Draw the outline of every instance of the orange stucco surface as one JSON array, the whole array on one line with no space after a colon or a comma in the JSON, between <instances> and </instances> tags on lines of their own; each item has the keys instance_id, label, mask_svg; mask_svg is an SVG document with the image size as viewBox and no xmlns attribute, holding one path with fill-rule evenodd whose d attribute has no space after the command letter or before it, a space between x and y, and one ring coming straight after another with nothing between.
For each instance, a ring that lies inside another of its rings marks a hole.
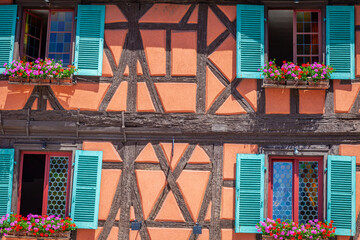
<instances>
[{"instance_id":1,"label":"orange stucco surface","mask_svg":"<svg viewBox=\"0 0 360 240\"><path fill-rule=\"evenodd\" d=\"M33 89L33 86L12 85L4 81L0 81L0 110L18 110L23 108L27 100L31 94Z\"/></svg>"},{"instance_id":2,"label":"orange stucco surface","mask_svg":"<svg viewBox=\"0 0 360 240\"><path fill-rule=\"evenodd\" d=\"M208 9L208 13L207 30L207 45L209 45L222 33L227 29L211 9Z\"/></svg>"},{"instance_id":3,"label":"orange stucco surface","mask_svg":"<svg viewBox=\"0 0 360 240\"><path fill-rule=\"evenodd\" d=\"M102 72L102 76L105 77L112 77L113 75L113 71L112 71L110 63L108 58L105 53L104 51L103 54L103 59Z\"/></svg>"},{"instance_id":4,"label":"orange stucco surface","mask_svg":"<svg viewBox=\"0 0 360 240\"><path fill-rule=\"evenodd\" d=\"M104 34L105 40L106 43L110 50L115 61L116 66L120 65L119 64L120 59L124 44L126 35L127 34L127 30L105 30Z\"/></svg>"},{"instance_id":5,"label":"orange stucco surface","mask_svg":"<svg viewBox=\"0 0 360 240\"><path fill-rule=\"evenodd\" d=\"M153 103L147 86L145 82L138 82L137 85L137 102L136 100L137 110L139 112L154 112L156 111Z\"/></svg>"},{"instance_id":6,"label":"orange stucco surface","mask_svg":"<svg viewBox=\"0 0 360 240\"><path fill-rule=\"evenodd\" d=\"M233 229L221 229L221 240L256 240L256 234L249 234L239 233L235 233Z\"/></svg>"},{"instance_id":7,"label":"orange stucco surface","mask_svg":"<svg viewBox=\"0 0 360 240\"><path fill-rule=\"evenodd\" d=\"M140 197L143 209L144 219L147 219L154 205L161 193L165 186L165 176L162 170L157 170L152 171L140 170L135 170L135 172L137 183L139 189Z\"/></svg>"},{"instance_id":8,"label":"orange stucco surface","mask_svg":"<svg viewBox=\"0 0 360 240\"><path fill-rule=\"evenodd\" d=\"M207 67L206 70L206 97L205 101L206 107L206 111L209 110L212 105L222 92L224 91L225 87L216 77L212 71Z\"/></svg>"},{"instance_id":9,"label":"orange stucco surface","mask_svg":"<svg viewBox=\"0 0 360 240\"><path fill-rule=\"evenodd\" d=\"M236 154L256 154L258 153L258 149L257 145L243 144L224 144L223 163L223 178L226 180L235 180L236 160Z\"/></svg>"},{"instance_id":10,"label":"orange stucco surface","mask_svg":"<svg viewBox=\"0 0 360 240\"><path fill-rule=\"evenodd\" d=\"M174 76L195 76L197 68L197 31L172 31L171 34L171 74Z\"/></svg>"},{"instance_id":11,"label":"orange stucco surface","mask_svg":"<svg viewBox=\"0 0 360 240\"><path fill-rule=\"evenodd\" d=\"M344 84L340 84L340 80L334 80L333 82L334 96L334 105L335 113L348 113L350 110L355 101L355 100L360 88L360 83Z\"/></svg>"},{"instance_id":12,"label":"orange stucco surface","mask_svg":"<svg viewBox=\"0 0 360 240\"><path fill-rule=\"evenodd\" d=\"M86 240L97 240L99 237L103 229L104 228L100 227L99 228L95 230L89 229L78 229L77 232L77 239ZM114 240L118 239L118 227L112 227L109 235L107 239L110 240Z\"/></svg>"},{"instance_id":13,"label":"orange stucco surface","mask_svg":"<svg viewBox=\"0 0 360 240\"><path fill-rule=\"evenodd\" d=\"M360 75L360 33L359 31L355 31L355 55L356 59L355 64L356 67L355 72L356 77L359 77ZM355 5L355 26L356 26L360 25L360 7L359 5Z\"/></svg>"},{"instance_id":14,"label":"orange stucco surface","mask_svg":"<svg viewBox=\"0 0 360 240\"><path fill-rule=\"evenodd\" d=\"M99 142L85 141L84 140L82 149L84 150L93 151L102 151L103 153L103 162L121 162L122 160L119 154L112 143L110 142Z\"/></svg>"},{"instance_id":15,"label":"orange stucco surface","mask_svg":"<svg viewBox=\"0 0 360 240\"><path fill-rule=\"evenodd\" d=\"M266 100L265 106L266 110L266 114L289 114L290 112L290 89L284 89L266 88L265 91L265 102Z\"/></svg>"},{"instance_id":16,"label":"orange stucco surface","mask_svg":"<svg viewBox=\"0 0 360 240\"><path fill-rule=\"evenodd\" d=\"M164 107L165 112L169 113L176 112L196 112L196 93L197 85L194 83L155 83L155 86L158 93L161 101Z\"/></svg>"},{"instance_id":17,"label":"orange stucco surface","mask_svg":"<svg viewBox=\"0 0 360 240\"><path fill-rule=\"evenodd\" d=\"M160 145L165 155L167 161L169 165L171 170L173 171L176 167L178 163L183 155L185 153L186 149L189 145L188 143L176 143L175 142L174 147L172 152L172 143L160 143Z\"/></svg>"},{"instance_id":18,"label":"orange stucco surface","mask_svg":"<svg viewBox=\"0 0 360 240\"><path fill-rule=\"evenodd\" d=\"M198 7L199 9L198 5L197 5L189 18L187 22L187 23L191 24L192 23L196 24L198 21Z\"/></svg>"},{"instance_id":19,"label":"orange stucco surface","mask_svg":"<svg viewBox=\"0 0 360 240\"><path fill-rule=\"evenodd\" d=\"M3 4L12 4L13 2L13 0L0 0L0 5Z\"/></svg>"},{"instance_id":20,"label":"orange stucco surface","mask_svg":"<svg viewBox=\"0 0 360 240\"><path fill-rule=\"evenodd\" d=\"M194 221L196 222L198 217L199 212L201 207L210 175L210 171L201 171L183 170L178 179L177 183L184 198L186 204Z\"/></svg>"},{"instance_id":21,"label":"orange stucco surface","mask_svg":"<svg viewBox=\"0 0 360 240\"><path fill-rule=\"evenodd\" d=\"M163 204L160 210L155 219L155 221L166 221L181 222L185 222L185 220L177 203L172 191L170 191L165 199Z\"/></svg>"},{"instance_id":22,"label":"orange stucco surface","mask_svg":"<svg viewBox=\"0 0 360 240\"><path fill-rule=\"evenodd\" d=\"M127 107L127 98L128 82L124 81L122 82L121 82L109 104L107 108L107 111L126 111Z\"/></svg>"},{"instance_id":23,"label":"orange stucco surface","mask_svg":"<svg viewBox=\"0 0 360 240\"><path fill-rule=\"evenodd\" d=\"M228 19L232 22L236 19L236 6L222 5L217 5L218 8L226 15Z\"/></svg>"},{"instance_id":24,"label":"orange stucco surface","mask_svg":"<svg viewBox=\"0 0 360 240\"><path fill-rule=\"evenodd\" d=\"M166 72L166 30L141 30L141 34L148 66L149 66L150 75L155 76L165 76Z\"/></svg>"},{"instance_id":25,"label":"orange stucco surface","mask_svg":"<svg viewBox=\"0 0 360 240\"><path fill-rule=\"evenodd\" d=\"M236 74L236 43L235 38L231 35L227 37L227 38L213 53L209 55L209 58L220 71L230 82L235 78Z\"/></svg>"},{"instance_id":26,"label":"orange stucco surface","mask_svg":"<svg viewBox=\"0 0 360 240\"><path fill-rule=\"evenodd\" d=\"M121 174L121 170L115 169L103 169L101 175L101 186L100 191L99 212L99 220L106 220L109 214L112 203Z\"/></svg>"},{"instance_id":27,"label":"orange stucco surface","mask_svg":"<svg viewBox=\"0 0 360 240\"><path fill-rule=\"evenodd\" d=\"M51 86L52 89L59 102L65 109L70 110L75 110L79 109L82 110L97 111L110 85L111 84L105 83L99 83L95 84L89 83L77 83L76 85L70 86L57 86L55 85Z\"/></svg>"},{"instance_id":28,"label":"orange stucco surface","mask_svg":"<svg viewBox=\"0 0 360 240\"><path fill-rule=\"evenodd\" d=\"M188 9L189 9L190 5L170 4L164 4L160 3L158 4L154 4L154 6L148 11L146 13L140 20L139 22L151 22L170 23L176 23L180 22L180 21Z\"/></svg>"},{"instance_id":29,"label":"orange stucco surface","mask_svg":"<svg viewBox=\"0 0 360 240\"><path fill-rule=\"evenodd\" d=\"M325 110L325 90L299 90L299 113L302 114L323 114Z\"/></svg>"},{"instance_id":30,"label":"orange stucco surface","mask_svg":"<svg viewBox=\"0 0 360 240\"><path fill-rule=\"evenodd\" d=\"M255 111L256 113L257 109L257 79L242 79L242 80L236 89L246 100Z\"/></svg>"},{"instance_id":31,"label":"orange stucco surface","mask_svg":"<svg viewBox=\"0 0 360 240\"><path fill-rule=\"evenodd\" d=\"M235 220L235 188L227 187L222 187L222 191L221 210L221 219Z\"/></svg>"},{"instance_id":32,"label":"orange stucco surface","mask_svg":"<svg viewBox=\"0 0 360 240\"><path fill-rule=\"evenodd\" d=\"M339 145L339 155L350 156L355 156L356 158L357 165L360 165L360 145L356 144L343 144Z\"/></svg>"},{"instance_id":33,"label":"orange stucco surface","mask_svg":"<svg viewBox=\"0 0 360 240\"><path fill-rule=\"evenodd\" d=\"M159 161L157 157L153 147L151 143L148 143L140 153L136 159L135 162L153 163L159 163Z\"/></svg>"},{"instance_id":34,"label":"orange stucco surface","mask_svg":"<svg viewBox=\"0 0 360 240\"><path fill-rule=\"evenodd\" d=\"M180 240L189 239L190 235L191 235L192 229L171 228L161 228L147 227L150 237L151 240L164 240L169 239L169 236L171 236L171 240Z\"/></svg>"},{"instance_id":35,"label":"orange stucco surface","mask_svg":"<svg viewBox=\"0 0 360 240\"><path fill-rule=\"evenodd\" d=\"M242 114L246 114L246 112L243 107L242 107L238 101L234 96L230 95L225 101L219 108L216 112L217 115L227 115Z\"/></svg>"},{"instance_id":36,"label":"orange stucco surface","mask_svg":"<svg viewBox=\"0 0 360 240\"><path fill-rule=\"evenodd\" d=\"M194 150L189 160L188 159L188 164L206 164L210 163L210 158L205 151L205 150L198 145L197 145Z\"/></svg>"},{"instance_id":37,"label":"orange stucco surface","mask_svg":"<svg viewBox=\"0 0 360 240\"><path fill-rule=\"evenodd\" d=\"M105 23L123 22L126 22L127 20L123 13L121 11L118 6L114 5L106 5L105 19Z\"/></svg>"}]
</instances>

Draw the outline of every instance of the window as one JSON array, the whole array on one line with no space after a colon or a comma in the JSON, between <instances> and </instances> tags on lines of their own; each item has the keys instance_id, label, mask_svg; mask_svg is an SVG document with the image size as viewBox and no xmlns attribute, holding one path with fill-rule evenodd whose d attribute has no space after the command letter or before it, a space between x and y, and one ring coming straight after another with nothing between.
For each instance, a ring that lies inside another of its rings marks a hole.
<instances>
[{"instance_id":1,"label":"window","mask_svg":"<svg viewBox=\"0 0 360 240\"><path fill-rule=\"evenodd\" d=\"M290 220L302 223L306 223L310 220L318 219L322 221L322 203L323 169L322 158L270 158L269 184L268 215L273 219L279 218L283 220Z\"/></svg>"},{"instance_id":2,"label":"window","mask_svg":"<svg viewBox=\"0 0 360 240\"><path fill-rule=\"evenodd\" d=\"M269 31L268 35L269 41L269 59L276 59L277 64L281 65L283 60L294 62L298 64L318 62L322 62L321 55L321 17L320 10L268 10L268 27Z\"/></svg>"},{"instance_id":3,"label":"window","mask_svg":"<svg viewBox=\"0 0 360 240\"><path fill-rule=\"evenodd\" d=\"M20 164L20 171L18 211L20 214L25 216L30 213L35 214L60 215L64 217L68 215L67 206L68 206L69 190L69 186L71 171L71 153L63 153L23 152Z\"/></svg>"},{"instance_id":4,"label":"window","mask_svg":"<svg viewBox=\"0 0 360 240\"><path fill-rule=\"evenodd\" d=\"M39 58L44 58L46 57L54 59L57 61L63 60L64 67L68 65L72 62L71 59L72 54L71 53L73 37L74 14L72 10L35 10L29 9L24 11L24 16L21 53L23 61L33 61Z\"/></svg>"},{"instance_id":5,"label":"window","mask_svg":"<svg viewBox=\"0 0 360 240\"><path fill-rule=\"evenodd\" d=\"M248 233L258 233L255 225L267 217L272 218L290 219L294 221L305 222L317 218L322 220L324 215L328 221L332 219L336 230L335 234L339 235L354 236L356 232L355 224L356 222L356 208L355 204L356 200L356 158L352 156L327 155L326 164L327 169L323 170L323 166L325 159L322 157L269 157L269 161L265 158L265 154L237 154L236 167L235 218L235 232ZM322 207L324 203L326 212L323 214ZM326 184L323 183L323 176L326 175ZM269 183L268 188L264 187L265 182ZM264 166L266 161L268 161L268 168ZM268 180L264 175L268 171ZM323 202L323 196L327 197ZM324 185L326 188L322 189Z\"/></svg>"},{"instance_id":6,"label":"window","mask_svg":"<svg viewBox=\"0 0 360 240\"><path fill-rule=\"evenodd\" d=\"M276 58L278 65L281 65L283 60L296 62L299 64L310 62L324 62L328 65L331 65L335 70L331 77L333 79L355 79L355 39L354 6L337 6L339 5L326 6L326 16L321 16L320 10L281 10L269 9L267 19L265 19L265 7L262 5L255 5L237 4L237 33L236 37L237 45L237 78L264 78L258 69L262 67L266 60ZM324 38L326 41L326 49L322 49L322 31L321 23L323 18L326 19L326 29ZM324 60L321 52L326 52L326 57ZM265 46L265 38L269 44ZM264 32L267 25L267 33Z\"/></svg>"},{"instance_id":7,"label":"window","mask_svg":"<svg viewBox=\"0 0 360 240\"><path fill-rule=\"evenodd\" d=\"M17 12L17 5L0 5L0 21L5 24L1 24L0 39L0 74L5 70L4 64L20 58L26 61L32 61L38 57L43 58L48 57L57 60L63 59L64 65L73 63L78 70L76 75L93 76L102 76L102 71L104 37L105 15L105 5L77 5L76 22L76 38L75 33L74 12L71 10L45 9L25 9L22 13L22 29L20 39L20 48L19 55L13 56L14 52ZM72 46L72 42L75 42L74 46Z\"/></svg>"}]
</instances>

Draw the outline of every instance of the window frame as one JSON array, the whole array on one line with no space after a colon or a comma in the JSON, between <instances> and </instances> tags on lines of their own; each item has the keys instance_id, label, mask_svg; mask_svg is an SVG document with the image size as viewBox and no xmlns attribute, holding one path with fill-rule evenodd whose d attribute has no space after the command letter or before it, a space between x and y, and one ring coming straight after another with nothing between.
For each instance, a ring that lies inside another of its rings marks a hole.
<instances>
[{"instance_id":1,"label":"window frame","mask_svg":"<svg viewBox=\"0 0 360 240\"><path fill-rule=\"evenodd\" d=\"M297 62L297 58L298 56L302 56L306 57L305 54L297 54L297 35L299 34L297 31L297 20L296 13L299 12L317 12L318 14L318 33L317 31L318 37L318 43L319 47L317 57L318 55L319 61L317 61L321 63L323 62L322 51L322 26L321 21L322 17L321 13L321 9L294 9L293 12L293 62L295 63ZM313 35L316 33L310 32L312 33L304 33L309 35ZM309 54L309 56L317 56L315 55ZM303 35L305 34L303 33L299 33Z\"/></svg>"},{"instance_id":2,"label":"window frame","mask_svg":"<svg viewBox=\"0 0 360 240\"><path fill-rule=\"evenodd\" d=\"M324 157L318 157L306 156L302 157L288 156L269 156L269 167L267 183L268 183L267 216L272 219L273 199L273 162L293 162L293 168L292 166L293 176L292 181L293 181L292 204L292 221L298 222L299 218L299 213L298 215L299 207L299 178L298 174L299 168L299 161L307 161L305 162L313 161L318 161L318 219L323 222L324 204Z\"/></svg>"},{"instance_id":3,"label":"window frame","mask_svg":"<svg viewBox=\"0 0 360 240\"><path fill-rule=\"evenodd\" d=\"M50 35L51 23L51 13L54 12L71 12L73 13L72 24L72 31L71 36L70 49L69 64L72 64L74 60L73 58L75 54L74 50L76 31L75 17L76 12L74 8L64 9L55 9L49 8L45 9L33 8L24 8L23 10L22 17L20 35L20 47L19 56L21 60L24 55L23 50L24 45L25 29L26 13L27 13L36 17L38 17L36 15L28 11L31 10L47 10L48 12L48 16L47 23L45 45L46 43L45 50L45 58L48 58L49 50ZM39 55L40 56L41 49L43 37L42 38L43 28L43 22L42 25L40 38L40 42Z\"/></svg>"},{"instance_id":4,"label":"window frame","mask_svg":"<svg viewBox=\"0 0 360 240\"><path fill-rule=\"evenodd\" d=\"M69 216L70 196L72 173L72 166L73 160L72 161L73 152L47 151L20 151L19 178L18 183L17 206L17 213L20 213L21 201L22 179L23 174L23 170L24 154L39 154L46 155L45 160L44 184L43 189L43 196L42 215L46 215L47 213L48 193L49 179L50 161L50 157L56 156L69 157L68 170L68 177L67 182L66 197L65 216Z\"/></svg>"}]
</instances>

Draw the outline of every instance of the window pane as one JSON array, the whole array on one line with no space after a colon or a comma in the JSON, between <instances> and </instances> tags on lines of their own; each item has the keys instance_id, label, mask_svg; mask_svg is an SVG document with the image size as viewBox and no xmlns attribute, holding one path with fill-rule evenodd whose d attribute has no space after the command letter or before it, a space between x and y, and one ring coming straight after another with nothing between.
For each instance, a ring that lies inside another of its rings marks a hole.
<instances>
[{"instance_id":1,"label":"window pane","mask_svg":"<svg viewBox=\"0 0 360 240\"><path fill-rule=\"evenodd\" d=\"M292 219L292 162L274 162L273 167L273 219L281 218L281 220Z\"/></svg>"},{"instance_id":2,"label":"window pane","mask_svg":"<svg viewBox=\"0 0 360 240\"><path fill-rule=\"evenodd\" d=\"M60 215L65 218L66 204L67 183L68 175L68 171L69 157L50 157L49 181L48 198L48 204L47 215Z\"/></svg>"},{"instance_id":3,"label":"window pane","mask_svg":"<svg viewBox=\"0 0 360 240\"><path fill-rule=\"evenodd\" d=\"M310 220L318 219L318 162L299 162L299 222L302 223L308 222Z\"/></svg>"}]
</instances>

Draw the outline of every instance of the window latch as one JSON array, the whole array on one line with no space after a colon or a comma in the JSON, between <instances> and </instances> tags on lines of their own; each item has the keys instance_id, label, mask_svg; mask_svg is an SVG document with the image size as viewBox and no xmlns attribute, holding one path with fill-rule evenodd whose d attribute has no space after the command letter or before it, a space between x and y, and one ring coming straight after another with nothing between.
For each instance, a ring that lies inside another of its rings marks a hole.
<instances>
[{"instance_id":1,"label":"window latch","mask_svg":"<svg viewBox=\"0 0 360 240\"><path fill-rule=\"evenodd\" d=\"M264 18L264 22L267 22L267 18Z\"/></svg>"},{"instance_id":2,"label":"window latch","mask_svg":"<svg viewBox=\"0 0 360 240\"><path fill-rule=\"evenodd\" d=\"M329 168L325 168L324 171L326 173L328 169Z\"/></svg>"},{"instance_id":3,"label":"window latch","mask_svg":"<svg viewBox=\"0 0 360 240\"><path fill-rule=\"evenodd\" d=\"M324 18L323 21L326 22L326 18Z\"/></svg>"}]
</instances>

